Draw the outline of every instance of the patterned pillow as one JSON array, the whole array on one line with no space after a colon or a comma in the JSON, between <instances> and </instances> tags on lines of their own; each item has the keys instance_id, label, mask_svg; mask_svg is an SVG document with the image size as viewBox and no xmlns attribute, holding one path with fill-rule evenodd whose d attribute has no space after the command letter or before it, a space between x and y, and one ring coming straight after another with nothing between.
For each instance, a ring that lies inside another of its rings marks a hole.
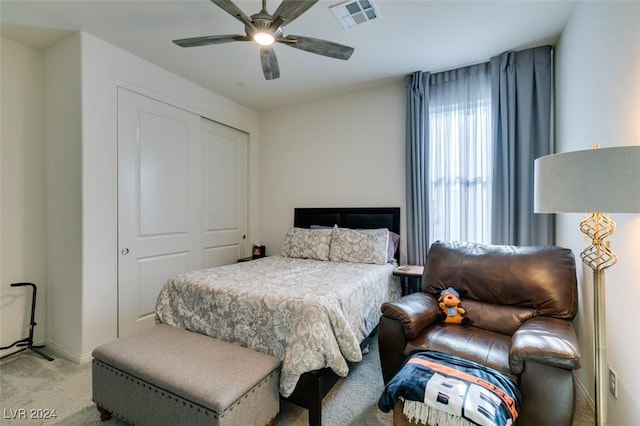
<instances>
[{"instance_id":1,"label":"patterned pillow","mask_svg":"<svg viewBox=\"0 0 640 426\"><path fill-rule=\"evenodd\" d=\"M399 245L400 236L392 231L389 231L387 261L391 263L398 260L394 258Z\"/></svg>"},{"instance_id":2,"label":"patterned pillow","mask_svg":"<svg viewBox=\"0 0 640 426\"><path fill-rule=\"evenodd\" d=\"M285 236L284 243L280 254L285 257L298 258L304 258L320 260L324 261L329 260L329 255L330 245L332 237L333 229L311 229L291 227Z\"/></svg>"},{"instance_id":3,"label":"patterned pillow","mask_svg":"<svg viewBox=\"0 0 640 426\"><path fill-rule=\"evenodd\" d=\"M387 263L387 258L389 231L385 228L366 230L355 230L347 228L340 228L336 227L331 242L329 257L330 261L337 261L357 263L362 263L383 264Z\"/></svg>"}]
</instances>

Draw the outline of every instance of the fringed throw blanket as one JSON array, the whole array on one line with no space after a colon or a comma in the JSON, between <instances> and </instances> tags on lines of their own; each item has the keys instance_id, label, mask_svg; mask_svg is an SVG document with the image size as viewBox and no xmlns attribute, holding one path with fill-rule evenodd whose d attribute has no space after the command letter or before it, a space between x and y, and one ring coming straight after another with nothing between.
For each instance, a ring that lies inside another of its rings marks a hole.
<instances>
[{"instance_id":1,"label":"fringed throw blanket","mask_svg":"<svg viewBox=\"0 0 640 426\"><path fill-rule=\"evenodd\" d=\"M520 406L520 393L515 384L504 375L483 365L436 351L415 352L407 361L395 377L388 383L377 404L382 411L389 412L400 398L404 401L404 413L410 420L429 425L467 425L471 424L493 426L509 426L516 420Z\"/></svg>"}]
</instances>

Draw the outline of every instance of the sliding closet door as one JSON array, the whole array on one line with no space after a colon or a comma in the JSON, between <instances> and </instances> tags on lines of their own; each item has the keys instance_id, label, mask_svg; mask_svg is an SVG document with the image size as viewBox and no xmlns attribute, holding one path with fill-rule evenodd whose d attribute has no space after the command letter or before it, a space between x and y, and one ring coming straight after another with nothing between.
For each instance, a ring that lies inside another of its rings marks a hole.
<instances>
[{"instance_id":1,"label":"sliding closet door","mask_svg":"<svg viewBox=\"0 0 640 426\"><path fill-rule=\"evenodd\" d=\"M118 90L118 241L120 250L118 269L118 333L120 337L153 325L156 300L161 287L171 276L186 271L201 268L203 264L202 239L203 209L200 116L167 104L123 89Z\"/></svg>"},{"instance_id":2,"label":"sliding closet door","mask_svg":"<svg viewBox=\"0 0 640 426\"><path fill-rule=\"evenodd\" d=\"M216 122L202 118L203 163L204 175L204 227L203 246L206 266L210 267L233 263L246 255L248 242L246 235L247 231L248 163L248 134Z\"/></svg>"}]
</instances>

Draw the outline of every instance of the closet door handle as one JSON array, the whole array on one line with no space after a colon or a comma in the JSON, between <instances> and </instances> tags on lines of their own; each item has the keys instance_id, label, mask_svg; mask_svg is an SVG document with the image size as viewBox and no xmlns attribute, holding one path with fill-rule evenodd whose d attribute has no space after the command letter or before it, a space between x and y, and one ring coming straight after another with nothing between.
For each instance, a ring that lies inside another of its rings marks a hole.
<instances>
[{"instance_id":1,"label":"closet door handle","mask_svg":"<svg viewBox=\"0 0 640 426\"><path fill-rule=\"evenodd\" d=\"M123 255L127 255L129 253L129 249L128 248L124 248L121 250L121 254Z\"/></svg>"}]
</instances>

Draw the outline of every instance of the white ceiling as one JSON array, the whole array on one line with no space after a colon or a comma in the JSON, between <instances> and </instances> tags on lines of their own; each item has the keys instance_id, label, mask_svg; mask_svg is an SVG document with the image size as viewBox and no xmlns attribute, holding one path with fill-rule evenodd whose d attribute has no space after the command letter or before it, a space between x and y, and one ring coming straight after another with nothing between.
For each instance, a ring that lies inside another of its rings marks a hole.
<instances>
[{"instance_id":1,"label":"white ceiling","mask_svg":"<svg viewBox=\"0 0 640 426\"><path fill-rule=\"evenodd\" d=\"M55 1L0 0L1 36L40 49L45 49L75 31L84 31L211 90L257 111L335 95L396 80L416 70L438 71L483 61L506 50L555 43L576 2L567 0L544 1L516 0L489 1L485 0L373 0L380 12L380 18L348 30L344 30L328 8L343 0L322 0L284 28L285 33L325 39L354 47L356 53L347 61L328 58L278 44L275 48L280 66L281 78L267 82L262 75L257 45L249 42L237 42L221 45L187 48L177 47L170 40L204 35L245 34L242 24L208 0L113 1L109 0ZM260 10L262 0L236 0L235 4L249 16ZM267 10L272 14L281 0L267 0Z\"/></svg>"}]
</instances>

